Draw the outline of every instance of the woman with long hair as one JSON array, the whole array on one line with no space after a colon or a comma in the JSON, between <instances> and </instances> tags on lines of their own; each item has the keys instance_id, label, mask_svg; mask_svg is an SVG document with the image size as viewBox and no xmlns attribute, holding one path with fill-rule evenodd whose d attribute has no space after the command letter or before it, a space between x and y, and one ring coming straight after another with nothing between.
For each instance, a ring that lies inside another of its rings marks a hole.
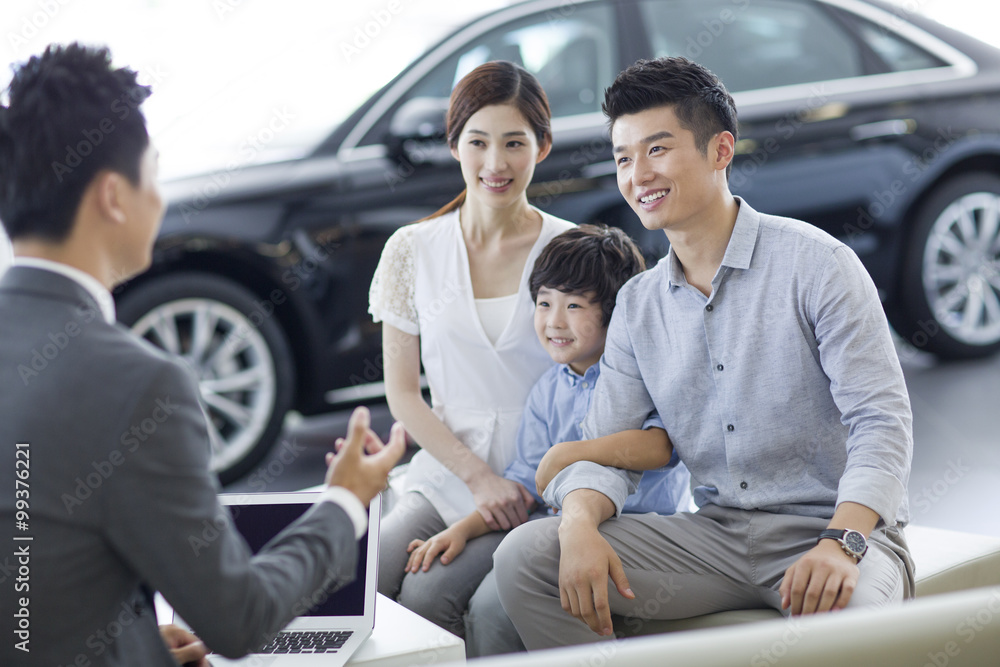
<instances>
[{"instance_id":1,"label":"woman with long hair","mask_svg":"<svg viewBox=\"0 0 1000 667\"><path fill-rule=\"evenodd\" d=\"M549 240L574 225L533 208L525 196L536 166L551 150L550 110L543 90L531 74L510 62L487 62L466 75L452 91L447 119L447 139L452 154L460 163L466 188L456 199L428 218L400 228L387 241L370 289L370 313L383 324L383 347L386 394L390 410L421 447L405 476L405 491L382 523L378 590L460 636L464 636L462 616L471 595L492 567L492 553L505 534L498 531L475 541L453 565L406 575L407 547L413 539L424 540L477 509L492 530L507 530L526 521L534 500L524 487L501 476L516 452L516 433L529 389L552 363L533 331L533 304L526 281L534 261ZM422 397L419 379L421 362L431 391L431 407Z\"/></svg>"}]
</instances>

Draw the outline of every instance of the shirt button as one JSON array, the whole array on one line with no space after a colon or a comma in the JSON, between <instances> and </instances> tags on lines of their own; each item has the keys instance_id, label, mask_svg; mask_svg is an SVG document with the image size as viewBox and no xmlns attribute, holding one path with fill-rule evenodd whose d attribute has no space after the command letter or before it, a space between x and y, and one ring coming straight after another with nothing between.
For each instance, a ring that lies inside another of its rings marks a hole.
<instances>
[{"instance_id":1,"label":"shirt button","mask_svg":"<svg viewBox=\"0 0 1000 667\"><path fill-rule=\"evenodd\" d=\"M713 306L714 305L710 304L705 307L706 311L710 312L713 310Z\"/></svg>"},{"instance_id":2,"label":"shirt button","mask_svg":"<svg viewBox=\"0 0 1000 667\"><path fill-rule=\"evenodd\" d=\"M730 424L728 425L727 426L727 430L730 432L734 431L735 429L734 425Z\"/></svg>"},{"instance_id":3,"label":"shirt button","mask_svg":"<svg viewBox=\"0 0 1000 667\"><path fill-rule=\"evenodd\" d=\"M724 366L722 364L718 364L716 368L717 368L718 371L722 371L724 370Z\"/></svg>"},{"instance_id":4,"label":"shirt button","mask_svg":"<svg viewBox=\"0 0 1000 667\"><path fill-rule=\"evenodd\" d=\"M589 387L589 383L587 382L583 382L582 385L582 387L586 389L587 388Z\"/></svg>"},{"instance_id":5,"label":"shirt button","mask_svg":"<svg viewBox=\"0 0 1000 667\"><path fill-rule=\"evenodd\" d=\"M743 481L740 484L740 488L744 490L745 490L749 487L748 486L747 482Z\"/></svg>"}]
</instances>

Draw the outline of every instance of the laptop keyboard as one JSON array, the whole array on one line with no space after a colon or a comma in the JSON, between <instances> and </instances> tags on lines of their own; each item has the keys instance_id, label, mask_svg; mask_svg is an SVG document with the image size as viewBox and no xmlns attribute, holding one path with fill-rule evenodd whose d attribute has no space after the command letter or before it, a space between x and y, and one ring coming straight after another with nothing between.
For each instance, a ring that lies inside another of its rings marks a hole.
<instances>
[{"instance_id":1,"label":"laptop keyboard","mask_svg":"<svg viewBox=\"0 0 1000 667\"><path fill-rule=\"evenodd\" d=\"M320 653L336 653L352 635L354 631L297 631L295 632L281 632L270 641L259 653L270 654Z\"/></svg>"}]
</instances>

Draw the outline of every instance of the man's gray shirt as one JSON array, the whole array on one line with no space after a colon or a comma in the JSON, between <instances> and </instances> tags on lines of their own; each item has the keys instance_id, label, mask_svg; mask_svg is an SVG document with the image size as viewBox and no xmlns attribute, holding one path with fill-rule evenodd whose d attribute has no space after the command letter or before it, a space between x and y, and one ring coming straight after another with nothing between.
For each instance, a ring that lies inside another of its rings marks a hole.
<instances>
[{"instance_id":1,"label":"man's gray shirt","mask_svg":"<svg viewBox=\"0 0 1000 667\"><path fill-rule=\"evenodd\" d=\"M657 410L680 457L692 474L695 503L831 518L837 504L849 500L876 510L888 526L909 520L906 491L912 452L912 417L904 379L876 289L855 253L830 235L802 221L760 214L738 199L741 209L709 298L688 283L673 250L654 268L633 278L620 290L608 333L599 379L583 429L586 439L639 428L652 410ZM612 500L620 514L626 496L634 490L641 474L581 461L563 470L546 489L545 500L560 508L567 493L580 488L599 490Z\"/></svg>"}]
</instances>

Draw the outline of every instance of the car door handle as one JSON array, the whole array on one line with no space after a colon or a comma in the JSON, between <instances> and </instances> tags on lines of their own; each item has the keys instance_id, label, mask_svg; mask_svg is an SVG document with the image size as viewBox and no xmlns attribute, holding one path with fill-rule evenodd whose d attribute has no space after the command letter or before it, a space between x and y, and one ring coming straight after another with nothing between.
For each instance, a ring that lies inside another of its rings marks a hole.
<instances>
[{"instance_id":1,"label":"car door handle","mask_svg":"<svg viewBox=\"0 0 1000 667\"><path fill-rule=\"evenodd\" d=\"M910 119L894 119L857 125L851 128L849 132L851 139L858 142L864 141L876 138L901 136L914 133L917 126L916 120Z\"/></svg>"}]
</instances>

